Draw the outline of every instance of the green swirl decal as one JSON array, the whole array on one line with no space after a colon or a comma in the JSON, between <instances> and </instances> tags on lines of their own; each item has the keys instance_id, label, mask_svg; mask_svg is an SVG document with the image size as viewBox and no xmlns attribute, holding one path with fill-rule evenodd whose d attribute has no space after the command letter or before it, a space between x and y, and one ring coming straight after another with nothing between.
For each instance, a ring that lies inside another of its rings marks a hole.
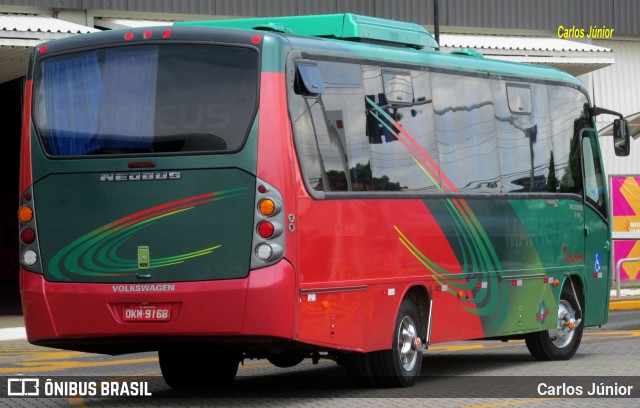
<instances>
[{"instance_id":1,"label":"green swirl decal","mask_svg":"<svg viewBox=\"0 0 640 408\"><path fill-rule=\"evenodd\" d=\"M52 277L62 280L70 280L63 271L71 274L95 277L130 276L138 272L138 259L126 259L117 255L118 249L131 238L144 229L161 220L193 209L201 205L241 195L246 191L247 187L240 187L186 198L166 203L138 212L117 220L94 230L80 237L67 245L54 255L48 265L48 271ZM206 255L221 247L221 245L213 245L208 247L182 254L152 259L148 269L160 268L184 262L190 259Z\"/></svg>"},{"instance_id":2,"label":"green swirl decal","mask_svg":"<svg viewBox=\"0 0 640 408\"><path fill-rule=\"evenodd\" d=\"M462 298L468 305L467 310L481 316L493 316L490 326L498 326L502 324L507 314L507 302L503 301L507 288L506 283L498 279L503 270L496 251L485 230L465 200L448 198L443 201L449 214L461 252L460 264L462 269L461 273L450 272L440 267L426 256L395 226L401 242L418 261L429 270L437 283L447 285L449 293L457 296L457 291L472 288L473 298ZM416 164L434 184L441 193L456 193L457 189L441 170L437 164L411 135L390 115L367 96L366 100L378 122L394 135L399 142L406 148ZM474 288L478 282L487 282L486 289L481 291Z\"/></svg>"}]
</instances>

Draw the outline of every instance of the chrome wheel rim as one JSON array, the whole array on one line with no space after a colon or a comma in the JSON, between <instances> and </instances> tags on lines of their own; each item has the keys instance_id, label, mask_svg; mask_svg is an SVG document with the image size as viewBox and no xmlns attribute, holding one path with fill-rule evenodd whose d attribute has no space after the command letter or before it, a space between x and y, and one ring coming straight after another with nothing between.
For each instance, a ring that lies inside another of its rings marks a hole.
<instances>
[{"instance_id":1,"label":"chrome wheel rim","mask_svg":"<svg viewBox=\"0 0 640 408\"><path fill-rule=\"evenodd\" d=\"M400 324L398 335L398 354L399 360L403 368L407 372L412 371L416 365L418 357L418 351L416 347L417 332L416 325L412 318L405 315Z\"/></svg>"},{"instance_id":2,"label":"chrome wheel rim","mask_svg":"<svg viewBox=\"0 0 640 408\"><path fill-rule=\"evenodd\" d=\"M555 330L549 330L549 335L552 342L557 348L566 348L572 341L575 334L575 329L579 323L576 322L575 315L575 311L569 302L562 300L559 303L557 326Z\"/></svg>"}]
</instances>

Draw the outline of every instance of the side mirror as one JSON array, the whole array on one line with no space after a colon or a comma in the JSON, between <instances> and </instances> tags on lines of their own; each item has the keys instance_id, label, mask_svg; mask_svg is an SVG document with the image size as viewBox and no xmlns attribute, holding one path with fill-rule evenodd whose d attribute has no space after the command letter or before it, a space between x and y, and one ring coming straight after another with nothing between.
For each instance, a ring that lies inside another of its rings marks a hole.
<instances>
[{"instance_id":1,"label":"side mirror","mask_svg":"<svg viewBox=\"0 0 640 408\"><path fill-rule=\"evenodd\" d=\"M630 152L630 134L627 120L621 119L615 119L614 121L613 138L614 148L616 156L628 156Z\"/></svg>"}]
</instances>

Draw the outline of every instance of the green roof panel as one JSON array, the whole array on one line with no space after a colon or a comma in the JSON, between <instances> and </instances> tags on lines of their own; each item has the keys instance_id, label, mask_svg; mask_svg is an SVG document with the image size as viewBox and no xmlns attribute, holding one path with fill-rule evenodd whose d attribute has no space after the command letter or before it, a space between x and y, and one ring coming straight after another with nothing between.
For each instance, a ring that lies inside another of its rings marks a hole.
<instances>
[{"instance_id":1,"label":"green roof panel","mask_svg":"<svg viewBox=\"0 0 640 408\"><path fill-rule=\"evenodd\" d=\"M264 30L308 36L340 39L352 41L370 42L422 49L437 49L438 45L429 32L421 26L416 24L347 13L342 14L333 14L306 16L267 17L259 18L181 22L174 23L177 26L223 27L230 28Z\"/></svg>"}]
</instances>

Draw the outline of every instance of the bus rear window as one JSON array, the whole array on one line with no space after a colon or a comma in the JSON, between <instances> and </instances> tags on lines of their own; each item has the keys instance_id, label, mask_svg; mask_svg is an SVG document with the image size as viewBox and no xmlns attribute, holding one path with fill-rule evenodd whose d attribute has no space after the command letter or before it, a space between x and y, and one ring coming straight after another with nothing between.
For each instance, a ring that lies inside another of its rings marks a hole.
<instances>
[{"instance_id":1,"label":"bus rear window","mask_svg":"<svg viewBox=\"0 0 640 408\"><path fill-rule=\"evenodd\" d=\"M197 44L156 44L114 47L61 55L44 59L40 62L35 79L33 108L36 129L48 154L54 156L106 155L237 151L243 144L256 112L259 74L258 52L251 48Z\"/></svg>"}]
</instances>

